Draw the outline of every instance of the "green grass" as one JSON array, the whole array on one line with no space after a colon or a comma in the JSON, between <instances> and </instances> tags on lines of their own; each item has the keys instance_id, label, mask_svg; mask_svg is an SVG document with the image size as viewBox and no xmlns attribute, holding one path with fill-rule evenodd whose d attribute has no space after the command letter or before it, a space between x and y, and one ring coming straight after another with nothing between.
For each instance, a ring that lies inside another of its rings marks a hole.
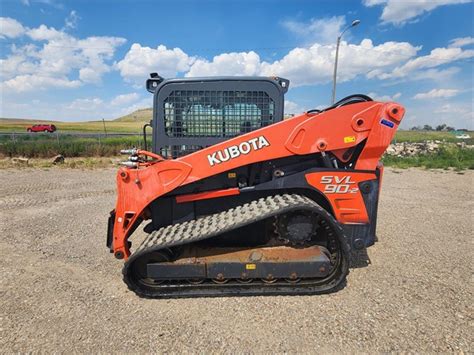
<instances>
[{"instance_id":1,"label":"green grass","mask_svg":"<svg viewBox=\"0 0 474 355\"><path fill-rule=\"evenodd\" d=\"M121 149L125 149L133 147L140 147L143 140L141 136L111 137L103 137L99 140L98 138L84 138L68 135L59 136L59 142L55 135L26 135L17 137L16 141L12 141L10 137L4 137L0 138L0 156L7 157L16 157L21 156L31 158L48 158L60 154L66 157L103 157L116 156Z\"/></svg>"},{"instance_id":2,"label":"green grass","mask_svg":"<svg viewBox=\"0 0 474 355\"><path fill-rule=\"evenodd\" d=\"M423 142L429 140L435 140L449 142L459 142L460 140L456 137L454 133L450 132L428 131L408 131L400 130L396 132L394 142L400 143L403 142L412 142L410 143L419 142ZM472 138L465 140L467 144L474 144L474 132L470 131L471 132L467 132Z\"/></svg>"},{"instance_id":3,"label":"green grass","mask_svg":"<svg viewBox=\"0 0 474 355\"><path fill-rule=\"evenodd\" d=\"M111 137L98 139L99 138L84 138L68 135L60 136L59 143L54 135L45 135L29 135L19 136L15 142L11 141L11 138L7 137L0 138L0 157L16 157L21 156L31 158L50 158L55 155L61 154L68 158L75 157L112 157L117 155L121 149L136 147L142 147L142 136ZM447 144L436 153L411 157L399 157L386 155L382 158L385 165L400 168L417 167L446 169L447 168L453 168L461 170L466 169L474 169L474 149L463 149L453 144Z\"/></svg>"},{"instance_id":4,"label":"green grass","mask_svg":"<svg viewBox=\"0 0 474 355\"><path fill-rule=\"evenodd\" d=\"M15 157L22 156L30 158L49 158L60 153L67 157L108 157L115 156L122 149L142 146L142 139L139 135L143 125L151 116L151 109L143 109L112 121L106 121L106 128L109 133L137 133L136 136L100 138L82 138L67 134L67 132L104 133L103 121L77 122L62 122L14 119L0 119L0 132L25 132L27 127L33 124L43 122L53 123L57 126L59 134L59 143L56 134L45 134L41 133L17 136L13 142L10 135L0 137L0 157ZM462 149L452 144L448 144L437 153L412 157L399 157L384 155L383 160L385 165L402 168L413 167L438 168L474 169L474 151L470 149ZM393 142L421 142L429 140L443 141L447 143L460 142L452 132L426 131L398 131ZM472 138L465 140L466 144L474 145L474 132L467 132Z\"/></svg>"},{"instance_id":5,"label":"green grass","mask_svg":"<svg viewBox=\"0 0 474 355\"><path fill-rule=\"evenodd\" d=\"M398 168L421 167L431 169L441 169L454 168L458 170L470 169L474 169L474 149L462 149L454 145L446 145L439 150L438 152L429 154L410 157L400 157L385 155L382 160L384 165Z\"/></svg>"},{"instance_id":6,"label":"green grass","mask_svg":"<svg viewBox=\"0 0 474 355\"><path fill-rule=\"evenodd\" d=\"M0 119L0 132L26 132L28 126L42 122L54 124L60 133L71 132L104 133L104 126L102 121L78 122L64 122L46 121L32 120L10 119ZM142 132L143 122L133 122L111 121L105 121L107 133L137 133Z\"/></svg>"}]
</instances>

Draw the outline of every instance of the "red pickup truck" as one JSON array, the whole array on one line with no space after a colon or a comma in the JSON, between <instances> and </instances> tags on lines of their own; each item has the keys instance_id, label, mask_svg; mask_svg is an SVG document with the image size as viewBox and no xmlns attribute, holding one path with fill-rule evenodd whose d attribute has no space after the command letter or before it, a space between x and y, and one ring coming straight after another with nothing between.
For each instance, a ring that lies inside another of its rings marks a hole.
<instances>
[{"instance_id":1,"label":"red pickup truck","mask_svg":"<svg viewBox=\"0 0 474 355\"><path fill-rule=\"evenodd\" d=\"M35 124L37 125L33 125L27 128L27 132L39 132L52 133L56 131L56 126L52 124Z\"/></svg>"}]
</instances>

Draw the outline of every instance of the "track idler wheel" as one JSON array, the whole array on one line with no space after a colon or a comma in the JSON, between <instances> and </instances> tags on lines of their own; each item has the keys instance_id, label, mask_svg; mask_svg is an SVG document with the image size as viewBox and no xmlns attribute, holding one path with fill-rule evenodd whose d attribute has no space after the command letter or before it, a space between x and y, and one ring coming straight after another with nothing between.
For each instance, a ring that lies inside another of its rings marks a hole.
<instances>
[{"instance_id":1,"label":"track idler wheel","mask_svg":"<svg viewBox=\"0 0 474 355\"><path fill-rule=\"evenodd\" d=\"M286 214L275 217L274 227L274 231L277 235L279 240L285 244L297 246L303 246L308 243L316 236L318 227L318 216L308 211L298 211Z\"/></svg>"},{"instance_id":2,"label":"track idler wheel","mask_svg":"<svg viewBox=\"0 0 474 355\"><path fill-rule=\"evenodd\" d=\"M138 282L144 286L148 286L152 287L156 285L162 284L165 280L161 280L149 278L147 274L147 264L154 263L167 262L171 260L172 254L167 248L162 250L153 252L141 258L135 262L136 264L134 270L135 278Z\"/></svg>"}]
</instances>

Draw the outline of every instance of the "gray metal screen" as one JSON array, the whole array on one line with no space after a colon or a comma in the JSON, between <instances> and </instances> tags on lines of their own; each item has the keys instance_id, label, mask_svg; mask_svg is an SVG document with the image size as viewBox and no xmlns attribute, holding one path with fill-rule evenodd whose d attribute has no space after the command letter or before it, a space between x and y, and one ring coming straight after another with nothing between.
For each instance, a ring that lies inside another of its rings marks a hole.
<instances>
[{"instance_id":1,"label":"gray metal screen","mask_svg":"<svg viewBox=\"0 0 474 355\"><path fill-rule=\"evenodd\" d=\"M169 145L165 146L160 147L160 155L166 158L175 158L189 154L204 148L204 146L190 145Z\"/></svg>"},{"instance_id":2,"label":"gray metal screen","mask_svg":"<svg viewBox=\"0 0 474 355\"><path fill-rule=\"evenodd\" d=\"M185 155L245 133L270 125L283 119L283 95L286 91L289 83L286 79L276 78L220 77L216 78L193 78L171 79L162 81L153 91L155 95L154 106L153 131L153 150L166 157L173 158Z\"/></svg>"},{"instance_id":3,"label":"gray metal screen","mask_svg":"<svg viewBox=\"0 0 474 355\"><path fill-rule=\"evenodd\" d=\"M207 91L175 90L163 101L165 132L168 137L233 137L265 126L274 122L274 102L265 91Z\"/></svg>"}]
</instances>

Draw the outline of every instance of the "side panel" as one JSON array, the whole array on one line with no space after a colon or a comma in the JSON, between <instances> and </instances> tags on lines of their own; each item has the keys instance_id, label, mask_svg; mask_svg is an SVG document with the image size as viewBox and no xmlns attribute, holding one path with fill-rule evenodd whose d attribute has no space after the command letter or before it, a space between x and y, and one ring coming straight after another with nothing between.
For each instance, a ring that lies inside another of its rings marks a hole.
<instances>
[{"instance_id":1,"label":"side panel","mask_svg":"<svg viewBox=\"0 0 474 355\"><path fill-rule=\"evenodd\" d=\"M377 179L375 173L359 173L352 171L326 171L307 174L306 179L309 185L313 186L324 194L330 202L333 208L337 220L342 223L369 223L369 217L361 190L359 185L364 181Z\"/></svg>"},{"instance_id":2,"label":"side panel","mask_svg":"<svg viewBox=\"0 0 474 355\"><path fill-rule=\"evenodd\" d=\"M364 247L368 247L374 244L376 240L376 232L377 216L379 196L380 179L367 181L359 184L369 218L369 224L342 224L346 236L352 241L352 244L355 249L360 249Z\"/></svg>"}]
</instances>

